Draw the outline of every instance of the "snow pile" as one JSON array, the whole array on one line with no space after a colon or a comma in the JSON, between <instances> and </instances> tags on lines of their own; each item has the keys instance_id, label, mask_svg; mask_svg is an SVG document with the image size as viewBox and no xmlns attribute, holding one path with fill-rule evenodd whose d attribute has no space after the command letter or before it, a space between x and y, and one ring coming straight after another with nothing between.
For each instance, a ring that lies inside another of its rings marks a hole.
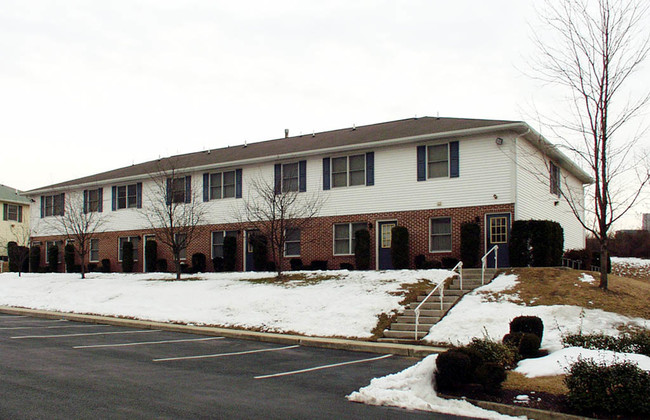
<instances>
[{"instance_id":1,"label":"snow pile","mask_svg":"<svg viewBox=\"0 0 650 420\"><path fill-rule=\"evenodd\" d=\"M513 318L523 315L540 317L545 325L542 348L552 352L563 348L561 341L562 336L580 331L586 334L600 332L610 335L618 335L618 327L624 325L650 328L650 321L640 318L633 318L597 309L583 309L582 307L565 305L543 306L525 306L504 300L495 301L489 293L507 290L515 286L517 281L517 275L499 275L488 285L476 289L464 297L440 322L433 326L424 340L432 343L467 344L474 337L482 337L486 335L499 342L509 331L509 323Z\"/></svg>"},{"instance_id":2,"label":"snow pile","mask_svg":"<svg viewBox=\"0 0 650 420\"><path fill-rule=\"evenodd\" d=\"M627 258L613 257L611 258L612 266L612 273L621 276L636 278L643 278L647 279L650 278L650 260L630 257Z\"/></svg>"},{"instance_id":3,"label":"snow pile","mask_svg":"<svg viewBox=\"0 0 650 420\"><path fill-rule=\"evenodd\" d=\"M566 374L570 366L577 361L581 359L592 359L597 362L604 363L610 365L615 363L628 362L636 364L643 370L650 371L650 357L641 354L619 353L607 350L595 350L576 347L568 347L554 352L544 357L531 359L525 359L520 361L515 371L520 373L530 378L544 376L552 376Z\"/></svg>"},{"instance_id":4,"label":"snow pile","mask_svg":"<svg viewBox=\"0 0 650 420\"><path fill-rule=\"evenodd\" d=\"M348 400L373 405L383 405L463 416L491 419L502 418L513 418L474 406L467 401L451 399L444 399L437 396L433 388L432 381L437 355L430 355L415 365L401 372L372 380L369 385L347 396Z\"/></svg>"},{"instance_id":5,"label":"snow pile","mask_svg":"<svg viewBox=\"0 0 650 420\"><path fill-rule=\"evenodd\" d=\"M282 284L258 283L250 282L256 279L273 277L275 273L209 273L193 275L189 281L161 281L174 279L173 275L157 273L135 274L112 273L108 274L91 273L83 281L78 274L34 274L26 273L19 277L14 273L0 274L0 305L4 305L56 311L127 317L154 321L250 328L280 332L285 331L320 336L370 337L379 314L401 309L399 302L403 297L396 295L402 283L415 283L424 278L438 284L450 275L450 271L440 270L405 271L329 271L320 273L304 272L307 281L292 281ZM313 276L333 277L322 281L308 280Z\"/></svg>"},{"instance_id":6,"label":"snow pile","mask_svg":"<svg viewBox=\"0 0 650 420\"><path fill-rule=\"evenodd\" d=\"M579 281L586 283L593 284L595 284L596 281L593 276L590 275L586 273L582 273L580 279L579 277Z\"/></svg>"}]
</instances>

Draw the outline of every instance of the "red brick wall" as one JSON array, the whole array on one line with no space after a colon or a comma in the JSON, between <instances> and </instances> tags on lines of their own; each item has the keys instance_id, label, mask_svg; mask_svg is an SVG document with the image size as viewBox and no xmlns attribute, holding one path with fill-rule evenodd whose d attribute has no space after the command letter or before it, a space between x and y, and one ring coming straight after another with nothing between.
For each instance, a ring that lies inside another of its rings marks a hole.
<instances>
[{"instance_id":1,"label":"red brick wall","mask_svg":"<svg viewBox=\"0 0 650 420\"><path fill-rule=\"evenodd\" d=\"M460 258L460 227L463 222L478 221L484 239L485 214L494 213L515 213L513 204L437 209L354 215L321 217L313 221L310 228L301 232L301 259L305 265L315 260L327 260L329 268L339 268L341 263L348 263L354 265L354 256L333 256L333 224L340 223L367 222L370 226L371 248L371 267L375 267L376 259L377 221L386 220L396 220L398 225L406 227L409 232L411 265L416 255L423 254L429 260L445 257ZM247 226L239 224L204 226L188 248L186 263L191 264L191 255L199 252L207 255L207 270L212 270L211 253L211 232L222 230L238 230L237 243L237 256L236 269L241 272L244 266L243 257L244 235L243 231ZM96 236L99 240L99 260L110 259L112 271L121 272L121 264L118 260L118 237L137 236L141 237L137 260L134 265L134 272L143 272L144 235L152 232L140 230L101 233ZM447 253L429 253L429 220L434 217L452 217L452 251ZM173 262L172 255L168 248L158 241L158 259L167 259L169 271L173 270ZM47 265L44 241L60 239L62 237L34 237L33 241L42 241L41 265ZM283 269L289 269L289 262L292 257L285 257L283 261ZM484 243L482 239L480 249L484 253ZM59 268L62 272L64 264Z\"/></svg>"}]
</instances>

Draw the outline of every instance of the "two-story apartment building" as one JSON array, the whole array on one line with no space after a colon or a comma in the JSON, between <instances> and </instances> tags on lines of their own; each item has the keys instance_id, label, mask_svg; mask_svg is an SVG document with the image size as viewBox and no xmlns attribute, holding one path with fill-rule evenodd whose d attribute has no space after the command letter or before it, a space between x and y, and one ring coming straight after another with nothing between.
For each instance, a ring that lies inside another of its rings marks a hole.
<instances>
[{"instance_id":1,"label":"two-story apartment building","mask_svg":"<svg viewBox=\"0 0 650 420\"><path fill-rule=\"evenodd\" d=\"M256 199L252 186L257 180L271 181L281 190L294 190L306 195L318 195L324 199L316 221L306 232L293 232L285 248L285 266L293 258L301 258L305 264L315 260L327 260L330 268L354 262L354 231L364 228L371 232L371 255L374 269L390 268L391 227L398 225L409 228L411 256L423 254L428 260L460 256L460 227L463 222L477 221L481 226L483 251L499 243L500 261L507 262L510 225L514 220L543 219L558 221L564 229L566 248L584 248L585 234L564 197L569 195L582 206L583 188L592 179L549 142L524 122L508 121L421 117L290 137L175 156L134 165L28 191L33 201L31 212L35 234L32 240L45 244L63 240L62 236L48 223L48 219L62 213L67 199L83 197L87 211L96 211L106 218L102 232L91 244L89 258L91 263L110 258L114 270L119 270L121 244L127 241L134 243L135 271L144 270L144 242L155 237L142 216L157 192L151 176L162 163L173 161L177 178L169 184L187 200L200 200L206 211L200 235L183 254L189 259L193 253L202 252L210 259L223 253L223 237L236 236L238 253L237 270L252 269L252 256L246 242L251 235L250 226L240 223L246 201ZM159 257L172 258L164 249L159 249Z\"/></svg>"},{"instance_id":2,"label":"two-story apartment building","mask_svg":"<svg viewBox=\"0 0 650 420\"><path fill-rule=\"evenodd\" d=\"M30 234L29 228L30 224L30 200L21 194L21 192L13 188L0 184L0 211L2 214L0 221L0 259L7 260L7 242L13 241L22 246L28 245Z\"/></svg>"}]
</instances>

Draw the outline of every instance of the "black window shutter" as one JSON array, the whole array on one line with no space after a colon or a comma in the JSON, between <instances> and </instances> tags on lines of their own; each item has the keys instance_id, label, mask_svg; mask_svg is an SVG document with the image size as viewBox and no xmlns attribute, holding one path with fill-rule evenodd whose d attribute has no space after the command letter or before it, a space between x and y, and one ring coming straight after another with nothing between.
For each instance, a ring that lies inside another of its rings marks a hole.
<instances>
[{"instance_id":1,"label":"black window shutter","mask_svg":"<svg viewBox=\"0 0 650 420\"><path fill-rule=\"evenodd\" d=\"M374 152L367 152L366 155L366 186L370 186L374 185Z\"/></svg>"},{"instance_id":2,"label":"black window shutter","mask_svg":"<svg viewBox=\"0 0 650 420\"><path fill-rule=\"evenodd\" d=\"M171 178L167 178L166 181L166 205L170 205L172 202L172 180Z\"/></svg>"},{"instance_id":3,"label":"black window shutter","mask_svg":"<svg viewBox=\"0 0 650 420\"><path fill-rule=\"evenodd\" d=\"M40 216L42 219L45 215L45 196L41 196L41 203Z\"/></svg>"},{"instance_id":4,"label":"black window shutter","mask_svg":"<svg viewBox=\"0 0 650 420\"><path fill-rule=\"evenodd\" d=\"M23 215L23 208L20 204L18 207L18 222L21 223L22 223Z\"/></svg>"},{"instance_id":5,"label":"black window shutter","mask_svg":"<svg viewBox=\"0 0 650 420\"><path fill-rule=\"evenodd\" d=\"M303 160L299 161L299 192L305 192L306 190L306 160Z\"/></svg>"},{"instance_id":6,"label":"black window shutter","mask_svg":"<svg viewBox=\"0 0 650 420\"><path fill-rule=\"evenodd\" d=\"M136 207L138 208L142 208L142 182L138 182L136 185Z\"/></svg>"},{"instance_id":7,"label":"black window shutter","mask_svg":"<svg viewBox=\"0 0 650 420\"><path fill-rule=\"evenodd\" d=\"M417 181L426 181L426 146L422 145L417 147Z\"/></svg>"},{"instance_id":8,"label":"black window shutter","mask_svg":"<svg viewBox=\"0 0 650 420\"><path fill-rule=\"evenodd\" d=\"M86 213L88 212L88 190L83 190L83 212Z\"/></svg>"},{"instance_id":9,"label":"black window shutter","mask_svg":"<svg viewBox=\"0 0 650 420\"><path fill-rule=\"evenodd\" d=\"M190 203L192 198L191 185L191 175L190 177L189 175L185 177L185 203Z\"/></svg>"},{"instance_id":10,"label":"black window shutter","mask_svg":"<svg viewBox=\"0 0 650 420\"><path fill-rule=\"evenodd\" d=\"M60 216L64 216L65 214L65 193L61 193L60 195L61 199L60 198L61 202Z\"/></svg>"},{"instance_id":11,"label":"black window shutter","mask_svg":"<svg viewBox=\"0 0 650 420\"><path fill-rule=\"evenodd\" d=\"M459 177L459 141L453 141L449 143L450 163L450 177Z\"/></svg>"},{"instance_id":12,"label":"black window shutter","mask_svg":"<svg viewBox=\"0 0 650 420\"><path fill-rule=\"evenodd\" d=\"M103 212L103 188L99 188L98 191L98 212Z\"/></svg>"},{"instance_id":13,"label":"black window shutter","mask_svg":"<svg viewBox=\"0 0 650 420\"><path fill-rule=\"evenodd\" d=\"M282 168L281 164L275 164L274 169L274 184L275 194L280 194L282 190Z\"/></svg>"},{"instance_id":14,"label":"black window shutter","mask_svg":"<svg viewBox=\"0 0 650 420\"><path fill-rule=\"evenodd\" d=\"M242 198L242 169L236 169L235 174L235 197L238 198Z\"/></svg>"},{"instance_id":15,"label":"black window shutter","mask_svg":"<svg viewBox=\"0 0 650 420\"><path fill-rule=\"evenodd\" d=\"M330 157L323 158L323 190L329 190L330 188L330 159Z\"/></svg>"},{"instance_id":16,"label":"black window shutter","mask_svg":"<svg viewBox=\"0 0 650 420\"><path fill-rule=\"evenodd\" d=\"M112 190L111 205L112 211L118 210L117 209L117 188L116 186L112 186Z\"/></svg>"},{"instance_id":17,"label":"black window shutter","mask_svg":"<svg viewBox=\"0 0 650 420\"><path fill-rule=\"evenodd\" d=\"M3 204L3 220L8 220L8 204L4 203Z\"/></svg>"},{"instance_id":18,"label":"black window shutter","mask_svg":"<svg viewBox=\"0 0 650 420\"><path fill-rule=\"evenodd\" d=\"M203 176L203 201L206 202L210 200L209 193L210 189L209 182L209 173L204 173Z\"/></svg>"}]
</instances>

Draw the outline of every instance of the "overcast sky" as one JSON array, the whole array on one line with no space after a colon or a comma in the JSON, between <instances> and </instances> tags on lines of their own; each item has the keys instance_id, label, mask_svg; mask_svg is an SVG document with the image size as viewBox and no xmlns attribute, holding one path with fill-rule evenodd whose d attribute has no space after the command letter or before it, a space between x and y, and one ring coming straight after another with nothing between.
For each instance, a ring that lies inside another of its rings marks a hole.
<instances>
[{"instance_id":1,"label":"overcast sky","mask_svg":"<svg viewBox=\"0 0 650 420\"><path fill-rule=\"evenodd\" d=\"M551 103L546 90L521 73L531 52L530 25L537 22L532 0L479 0L265 1L192 1L140 0L84 1L3 0L0 11L0 182L23 191L164 156L282 137L287 127L293 135L419 116L525 120L533 105L543 108Z\"/></svg>"}]
</instances>

